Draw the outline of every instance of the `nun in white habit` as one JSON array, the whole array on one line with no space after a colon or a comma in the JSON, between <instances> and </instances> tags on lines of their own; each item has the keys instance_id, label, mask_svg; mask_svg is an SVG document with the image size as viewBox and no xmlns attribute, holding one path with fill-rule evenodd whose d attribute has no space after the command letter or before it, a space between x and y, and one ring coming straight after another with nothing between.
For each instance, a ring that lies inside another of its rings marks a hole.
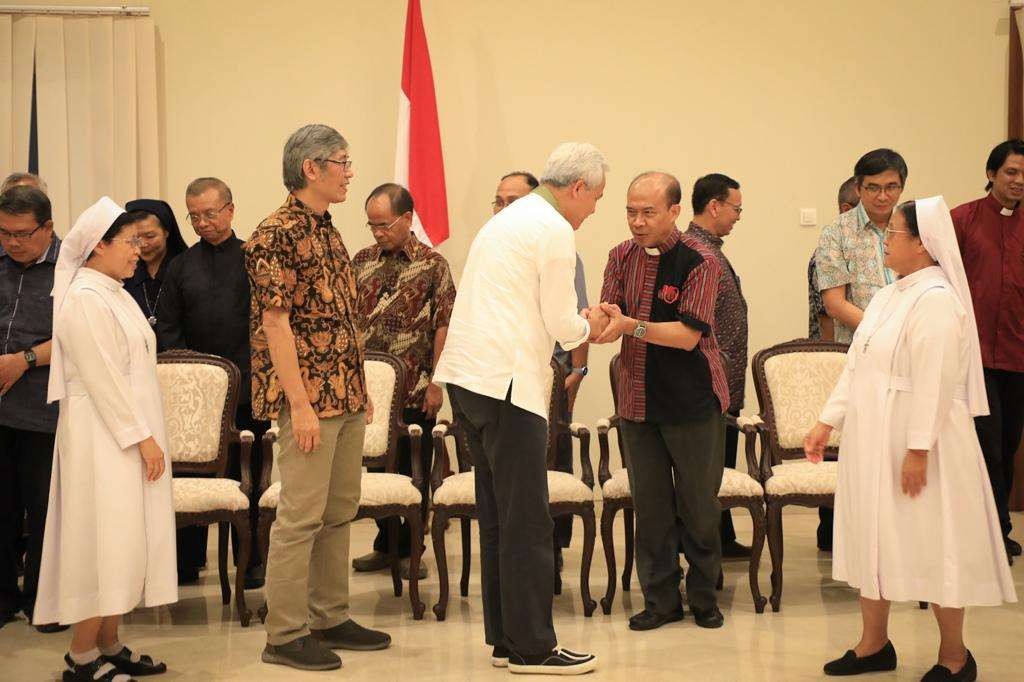
<instances>
[{"instance_id":1,"label":"nun in white habit","mask_svg":"<svg viewBox=\"0 0 1024 682\"><path fill-rule=\"evenodd\" d=\"M824 667L827 675L848 675L896 668L896 653L886 631L890 600L931 602L941 634L937 663L922 680L975 680L978 666L962 641L964 606L995 606L1016 598L986 468L973 425L974 416L988 413L978 340L971 299L948 208L941 196L903 203L894 211L885 239L885 264L901 277L874 296L852 340L845 371L805 443L807 458L819 462L832 429L842 430L835 509L833 576L859 589L864 631L858 646Z\"/></svg>"},{"instance_id":2,"label":"nun in white habit","mask_svg":"<svg viewBox=\"0 0 1024 682\"><path fill-rule=\"evenodd\" d=\"M119 617L140 605L150 607L177 601L175 527L161 398L156 372L156 341L152 330L132 297L124 290L121 280L133 274L140 255L137 225L147 214L126 213L106 196L83 213L65 239L55 272L53 346L48 399L61 401L35 620L75 625L63 681L109 680L124 682L136 675L163 673L166 665L132 652L118 641Z\"/></svg>"}]
</instances>

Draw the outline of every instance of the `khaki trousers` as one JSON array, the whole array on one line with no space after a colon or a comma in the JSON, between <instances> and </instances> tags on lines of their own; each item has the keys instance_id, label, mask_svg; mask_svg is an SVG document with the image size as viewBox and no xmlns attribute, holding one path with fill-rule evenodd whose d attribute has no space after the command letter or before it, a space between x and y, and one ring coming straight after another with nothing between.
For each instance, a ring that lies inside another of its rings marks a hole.
<instances>
[{"instance_id":1,"label":"khaki trousers","mask_svg":"<svg viewBox=\"0 0 1024 682\"><path fill-rule=\"evenodd\" d=\"M330 629L348 620L350 525L358 510L365 425L365 412L320 419L321 446L307 454L299 448L293 435L289 408L285 406L278 421L280 453L277 458L282 484L276 519L271 530L265 589L269 613L266 622L267 640L272 645L282 645L309 634L311 629Z\"/></svg>"}]
</instances>

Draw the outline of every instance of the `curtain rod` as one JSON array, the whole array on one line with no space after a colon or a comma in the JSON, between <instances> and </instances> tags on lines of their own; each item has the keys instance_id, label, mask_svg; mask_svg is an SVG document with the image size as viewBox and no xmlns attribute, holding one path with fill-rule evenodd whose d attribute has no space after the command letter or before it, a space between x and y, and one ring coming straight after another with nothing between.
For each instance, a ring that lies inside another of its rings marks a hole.
<instances>
[{"instance_id":1,"label":"curtain rod","mask_svg":"<svg viewBox=\"0 0 1024 682\"><path fill-rule=\"evenodd\" d=\"M29 5L0 5L0 14L31 14L54 15L111 16L148 16L151 8L142 6L135 7L125 6L51 6Z\"/></svg>"}]
</instances>

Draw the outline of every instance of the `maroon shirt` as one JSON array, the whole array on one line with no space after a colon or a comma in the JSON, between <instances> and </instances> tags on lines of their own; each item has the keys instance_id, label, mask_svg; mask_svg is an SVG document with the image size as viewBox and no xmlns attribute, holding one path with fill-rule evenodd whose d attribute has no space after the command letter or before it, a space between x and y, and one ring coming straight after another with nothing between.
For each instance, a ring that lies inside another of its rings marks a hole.
<instances>
[{"instance_id":1,"label":"maroon shirt","mask_svg":"<svg viewBox=\"0 0 1024 682\"><path fill-rule=\"evenodd\" d=\"M618 379L618 413L628 420L661 423L677 423L710 409L725 412L729 406L729 389L715 333L715 308L721 271L721 264L708 247L698 240L674 230L653 255L630 239L610 250L600 300L619 305L626 316L649 322L678 321L702 333L698 346L690 351L651 344L631 336L623 336Z\"/></svg>"},{"instance_id":2,"label":"maroon shirt","mask_svg":"<svg viewBox=\"0 0 1024 682\"><path fill-rule=\"evenodd\" d=\"M990 195L957 207L951 213L973 301L984 368L1024 372L1024 211L1019 207L1012 211L1005 209Z\"/></svg>"}]
</instances>

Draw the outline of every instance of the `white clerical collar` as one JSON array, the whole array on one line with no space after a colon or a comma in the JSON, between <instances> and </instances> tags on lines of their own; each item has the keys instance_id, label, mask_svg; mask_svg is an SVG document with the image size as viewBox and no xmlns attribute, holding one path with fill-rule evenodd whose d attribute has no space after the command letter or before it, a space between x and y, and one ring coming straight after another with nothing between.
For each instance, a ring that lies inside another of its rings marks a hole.
<instances>
[{"instance_id":1,"label":"white clerical collar","mask_svg":"<svg viewBox=\"0 0 1024 682\"><path fill-rule=\"evenodd\" d=\"M659 256L661 252L657 247L644 247L646 254L652 256Z\"/></svg>"},{"instance_id":2,"label":"white clerical collar","mask_svg":"<svg viewBox=\"0 0 1024 682\"><path fill-rule=\"evenodd\" d=\"M1003 216L1011 216L1014 214L1014 210L1005 207L1001 207L1000 210L1000 215Z\"/></svg>"}]
</instances>

